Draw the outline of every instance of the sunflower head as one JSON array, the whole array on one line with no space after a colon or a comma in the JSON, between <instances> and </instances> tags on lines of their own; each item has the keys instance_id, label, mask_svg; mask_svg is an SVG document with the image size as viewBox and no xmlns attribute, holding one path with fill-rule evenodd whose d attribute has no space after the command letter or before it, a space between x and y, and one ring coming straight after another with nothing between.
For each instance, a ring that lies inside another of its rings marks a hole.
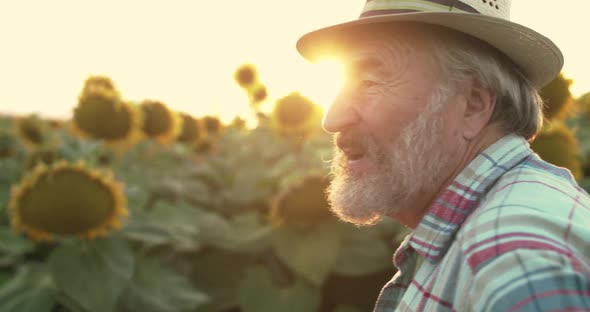
<instances>
[{"instance_id":1,"label":"sunflower head","mask_svg":"<svg viewBox=\"0 0 590 312\"><path fill-rule=\"evenodd\" d=\"M49 125L36 114L32 114L24 117L17 118L14 124L16 136L23 142L26 147L34 149L44 145L47 141L49 134Z\"/></svg>"},{"instance_id":2,"label":"sunflower head","mask_svg":"<svg viewBox=\"0 0 590 312\"><path fill-rule=\"evenodd\" d=\"M545 118L549 120L563 117L566 112L571 101L570 85L572 84L572 80L564 78L563 74L561 74L549 83L549 84L542 88L540 94L544 101L544 111Z\"/></svg>"},{"instance_id":3,"label":"sunflower head","mask_svg":"<svg viewBox=\"0 0 590 312\"><path fill-rule=\"evenodd\" d=\"M300 136L304 137L319 129L322 113L321 108L310 100L297 92L293 92L277 101L271 114L271 122L274 129L279 133L285 135Z\"/></svg>"},{"instance_id":4,"label":"sunflower head","mask_svg":"<svg viewBox=\"0 0 590 312\"><path fill-rule=\"evenodd\" d=\"M279 194L272 199L271 204L270 217L273 224L280 225L285 225L290 227L301 228L312 226L326 220L332 216L325 193L330 181L325 176L317 174L306 177L301 182L294 185Z\"/></svg>"},{"instance_id":5,"label":"sunflower head","mask_svg":"<svg viewBox=\"0 0 590 312\"><path fill-rule=\"evenodd\" d=\"M143 113L144 119L143 130L146 136L151 138L160 143L169 143L175 140L180 130L181 121L176 113L172 111L163 103L159 101L146 100L141 103L140 107Z\"/></svg>"},{"instance_id":6,"label":"sunflower head","mask_svg":"<svg viewBox=\"0 0 590 312\"><path fill-rule=\"evenodd\" d=\"M252 90L250 96L251 101L252 105L256 106L260 104L262 102L267 99L268 95L266 86L261 84L257 84Z\"/></svg>"},{"instance_id":7,"label":"sunflower head","mask_svg":"<svg viewBox=\"0 0 590 312\"><path fill-rule=\"evenodd\" d=\"M241 130L246 129L246 122L245 120L241 118L236 116L231 122L229 126L235 129Z\"/></svg>"},{"instance_id":8,"label":"sunflower head","mask_svg":"<svg viewBox=\"0 0 590 312\"><path fill-rule=\"evenodd\" d=\"M185 113L180 113L181 125L182 123L180 134L177 139L179 141L185 143L193 143L201 140L204 135L204 128L202 124L201 120L195 118L189 114Z\"/></svg>"},{"instance_id":9,"label":"sunflower head","mask_svg":"<svg viewBox=\"0 0 590 312\"><path fill-rule=\"evenodd\" d=\"M98 236L105 236L111 231L121 227L123 218L127 216L128 212L122 185L114 180L111 171L101 172L87 168L82 162L71 164L65 161L61 161L49 166L40 164L21 180L20 184L12 186L10 203L8 208L13 229L25 233L34 240L50 240L56 237L76 236L80 238L92 239Z\"/></svg>"},{"instance_id":10,"label":"sunflower head","mask_svg":"<svg viewBox=\"0 0 590 312\"><path fill-rule=\"evenodd\" d=\"M223 131L223 125L220 120L216 117L212 116L204 116L206 117L202 117L201 121L206 132L208 136L212 137L220 135Z\"/></svg>"},{"instance_id":11,"label":"sunflower head","mask_svg":"<svg viewBox=\"0 0 590 312\"><path fill-rule=\"evenodd\" d=\"M557 166L564 167L570 170L578 182L582 177L582 171L581 162L577 140L571 130L570 130L564 125L559 123L555 123L549 126L544 127L531 144L531 148L544 160Z\"/></svg>"},{"instance_id":12,"label":"sunflower head","mask_svg":"<svg viewBox=\"0 0 590 312\"><path fill-rule=\"evenodd\" d=\"M238 85L244 89L248 89L255 85L258 80L258 76L256 68L251 64L244 64L237 68L234 74L234 78Z\"/></svg>"},{"instance_id":13,"label":"sunflower head","mask_svg":"<svg viewBox=\"0 0 590 312\"><path fill-rule=\"evenodd\" d=\"M71 123L73 132L82 136L100 140L104 140L107 144L115 146L129 146L133 144L140 138L142 119L141 113L133 103L122 101L117 93L111 90L100 88L90 88L80 95L78 105L74 108L73 118Z\"/></svg>"},{"instance_id":14,"label":"sunflower head","mask_svg":"<svg viewBox=\"0 0 590 312\"><path fill-rule=\"evenodd\" d=\"M116 91L116 88L113 82L109 77L100 75L95 75L93 76L89 76L85 81L84 86L82 92L84 93L92 89L96 88L100 88L112 91Z\"/></svg>"}]
</instances>

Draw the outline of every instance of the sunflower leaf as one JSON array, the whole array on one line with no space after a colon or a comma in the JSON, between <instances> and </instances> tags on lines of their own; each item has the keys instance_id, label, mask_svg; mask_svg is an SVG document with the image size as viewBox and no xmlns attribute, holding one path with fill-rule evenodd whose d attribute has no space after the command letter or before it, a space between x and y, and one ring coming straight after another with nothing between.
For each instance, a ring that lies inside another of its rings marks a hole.
<instances>
[{"instance_id":1,"label":"sunflower leaf","mask_svg":"<svg viewBox=\"0 0 590 312\"><path fill-rule=\"evenodd\" d=\"M93 241L88 244L84 244L79 241L61 245L49 256L49 264L52 275L58 288L84 308L91 312L107 312L114 311L116 301L130 282L135 266L135 258L129 246L122 240L112 237Z\"/></svg>"},{"instance_id":2,"label":"sunflower leaf","mask_svg":"<svg viewBox=\"0 0 590 312\"><path fill-rule=\"evenodd\" d=\"M55 304L54 295L55 290L52 282L51 277L45 269L38 267L26 266L20 268L12 279L9 280L0 287L0 311L38 312L51 312Z\"/></svg>"},{"instance_id":3,"label":"sunflower leaf","mask_svg":"<svg viewBox=\"0 0 590 312\"><path fill-rule=\"evenodd\" d=\"M320 293L319 289L308 284L301 280L296 281L293 285L282 287L273 282L272 274L268 270L259 266L250 268L247 272L240 286L239 297L241 310L245 312L272 312L276 311L291 312L317 311L320 304Z\"/></svg>"},{"instance_id":4,"label":"sunflower leaf","mask_svg":"<svg viewBox=\"0 0 590 312\"><path fill-rule=\"evenodd\" d=\"M188 279L166 268L162 265L155 261L150 259L138 259L137 268L129 287L119 301L119 307L126 311L161 312L172 312L193 311L199 306L207 302L209 298L198 290L192 285Z\"/></svg>"},{"instance_id":5,"label":"sunflower leaf","mask_svg":"<svg viewBox=\"0 0 590 312\"><path fill-rule=\"evenodd\" d=\"M215 249L206 249L196 255L192 261L191 278L197 287L208 295L211 300L206 304L200 308L204 311L225 311L238 306L238 290L245 271L250 264L252 257L244 254Z\"/></svg>"},{"instance_id":6,"label":"sunflower leaf","mask_svg":"<svg viewBox=\"0 0 590 312\"><path fill-rule=\"evenodd\" d=\"M331 271L340 254L342 241L341 228L338 223L332 222L327 222L305 230L296 230L285 227L275 231L273 238L273 246L279 258L291 269L317 286L321 286Z\"/></svg>"},{"instance_id":7,"label":"sunflower leaf","mask_svg":"<svg viewBox=\"0 0 590 312\"><path fill-rule=\"evenodd\" d=\"M148 211L140 211L130 220L122 232L123 236L132 240L141 242L149 246L156 246L167 245L179 251L188 251L198 249L201 244L198 235L200 231L198 221L200 217L199 209L187 205L181 202L177 204L173 204L166 201L159 201Z\"/></svg>"},{"instance_id":8,"label":"sunflower leaf","mask_svg":"<svg viewBox=\"0 0 590 312\"><path fill-rule=\"evenodd\" d=\"M379 232L372 228L358 228L351 225L346 228L343 237L343 244L338 259L333 268L335 273L350 276L362 276L381 271L392 267L392 257L394 250L392 246L379 236Z\"/></svg>"},{"instance_id":9,"label":"sunflower leaf","mask_svg":"<svg viewBox=\"0 0 590 312\"><path fill-rule=\"evenodd\" d=\"M30 241L23 237L15 233L10 228L4 227L0 227L0 259L6 255L15 256L21 255L28 252L32 251L34 248L34 244Z\"/></svg>"}]
</instances>

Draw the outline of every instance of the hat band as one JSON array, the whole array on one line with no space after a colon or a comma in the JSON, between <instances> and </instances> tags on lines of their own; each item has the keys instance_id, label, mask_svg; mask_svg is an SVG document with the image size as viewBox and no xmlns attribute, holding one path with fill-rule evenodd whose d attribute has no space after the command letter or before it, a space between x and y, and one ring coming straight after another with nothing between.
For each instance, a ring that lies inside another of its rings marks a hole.
<instances>
[{"instance_id":1,"label":"hat band","mask_svg":"<svg viewBox=\"0 0 590 312\"><path fill-rule=\"evenodd\" d=\"M452 12L450 11L469 13L481 14L481 13L469 5L461 1L453 0L421 0L403 1L381 0L368 0L360 17L361 18L384 15L419 12Z\"/></svg>"}]
</instances>

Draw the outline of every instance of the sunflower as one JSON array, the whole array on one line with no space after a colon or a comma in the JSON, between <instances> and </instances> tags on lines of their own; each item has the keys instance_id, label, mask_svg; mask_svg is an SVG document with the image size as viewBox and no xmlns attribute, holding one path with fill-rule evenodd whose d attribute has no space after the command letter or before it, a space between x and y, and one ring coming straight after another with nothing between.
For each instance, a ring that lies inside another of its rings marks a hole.
<instances>
[{"instance_id":1,"label":"sunflower","mask_svg":"<svg viewBox=\"0 0 590 312\"><path fill-rule=\"evenodd\" d=\"M321 117L323 113L320 106L319 106L297 92L293 92L277 101L271 114L271 123L273 128L280 134L292 136L306 136L315 131L319 128Z\"/></svg>"},{"instance_id":2,"label":"sunflower","mask_svg":"<svg viewBox=\"0 0 590 312\"><path fill-rule=\"evenodd\" d=\"M207 135L210 137L212 137L220 135L223 131L223 126L221 122L217 117L209 116L204 116L206 117L202 117L201 121L203 125Z\"/></svg>"},{"instance_id":3,"label":"sunflower","mask_svg":"<svg viewBox=\"0 0 590 312\"><path fill-rule=\"evenodd\" d=\"M13 229L18 232L24 232L33 240L50 240L56 237L74 236L89 239L106 235L122 226L122 219L128 215L125 198L122 185L114 180L111 171L100 172L85 167L84 163L80 161L74 164L62 160L50 166L40 164L23 178L19 184L12 187L10 200L8 208Z\"/></svg>"},{"instance_id":4,"label":"sunflower","mask_svg":"<svg viewBox=\"0 0 590 312\"><path fill-rule=\"evenodd\" d=\"M32 114L27 116L23 117L16 118L14 125L15 134L24 144L27 148L32 149L38 148L46 143L48 138L49 132L49 125L38 116L36 114Z\"/></svg>"},{"instance_id":5,"label":"sunflower","mask_svg":"<svg viewBox=\"0 0 590 312\"><path fill-rule=\"evenodd\" d=\"M117 91L113 82L109 77L100 75L95 75L97 76L89 76L85 81L83 89L83 93L87 92L89 89L100 88L106 89L112 91Z\"/></svg>"},{"instance_id":6,"label":"sunflower","mask_svg":"<svg viewBox=\"0 0 590 312\"><path fill-rule=\"evenodd\" d=\"M576 180L580 181L582 177L582 170L577 139L575 137L573 133L564 125L560 123L554 123L554 124L544 127L531 144L531 148L544 160L557 166L565 167L571 171Z\"/></svg>"},{"instance_id":7,"label":"sunflower","mask_svg":"<svg viewBox=\"0 0 590 312\"><path fill-rule=\"evenodd\" d=\"M78 105L74 108L74 112L71 124L71 129L74 133L84 137L103 140L110 146L117 147L128 147L137 142L141 135L142 116L140 110L132 103L123 101L115 91L106 89L101 87L89 87L80 95Z\"/></svg>"},{"instance_id":8,"label":"sunflower","mask_svg":"<svg viewBox=\"0 0 590 312\"><path fill-rule=\"evenodd\" d=\"M146 136L151 138L160 143L165 144L172 142L176 139L181 129L181 120L177 114L169 109L164 103L157 101L149 100L145 100L139 105L143 113L144 119L143 131Z\"/></svg>"},{"instance_id":9,"label":"sunflower","mask_svg":"<svg viewBox=\"0 0 590 312\"><path fill-rule=\"evenodd\" d=\"M567 79L561 74L541 89L540 94L543 99L545 104L544 111L545 118L549 120L563 117L568 110L572 99L569 88L572 83L572 79Z\"/></svg>"},{"instance_id":10,"label":"sunflower","mask_svg":"<svg viewBox=\"0 0 590 312\"><path fill-rule=\"evenodd\" d=\"M203 126L201 120L195 118L189 114L180 112L182 113L179 114L182 121L181 123L182 125L180 133L177 140L184 143L192 143L197 142L202 139L205 133L203 132L205 131Z\"/></svg>"},{"instance_id":11,"label":"sunflower","mask_svg":"<svg viewBox=\"0 0 590 312\"><path fill-rule=\"evenodd\" d=\"M243 119L237 116L231 121L230 126L231 127L235 129L242 130L246 129L246 121Z\"/></svg>"},{"instance_id":12,"label":"sunflower","mask_svg":"<svg viewBox=\"0 0 590 312\"><path fill-rule=\"evenodd\" d=\"M267 90L266 86L265 86L261 84L257 84L252 90L250 96L250 100L252 104L252 105L256 106L258 105L265 100L268 96Z\"/></svg>"},{"instance_id":13,"label":"sunflower","mask_svg":"<svg viewBox=\"0 0 590 312\"><path fill-rule=\"evenodd\" d=\"M244 64L237 68L234 74L234 78L240 87L247 89L253 87L258 80L258 76L256 68L251 64Z\"/></svg>"},{"instance_id":14,"label":"sunflower","mask_svg":"<svg viewBox=\"0 0 590 312\"><path fill-rule=\"evenodd\" d=\"M294 184L289 188L277 195L271 200L270 217L272 222L277 225L284 225L292 227L301 228L315 225L327 219L332 215L327 201L325 192L329 184L329 180L324 175L314 174L306 177L299 183Z\"/></svg>"}]
</instances>

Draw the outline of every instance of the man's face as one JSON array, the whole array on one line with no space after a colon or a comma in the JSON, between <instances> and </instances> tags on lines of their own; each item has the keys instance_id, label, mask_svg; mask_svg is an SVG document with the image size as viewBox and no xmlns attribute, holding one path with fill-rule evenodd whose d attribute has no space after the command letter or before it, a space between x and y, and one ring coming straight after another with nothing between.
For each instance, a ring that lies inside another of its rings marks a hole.
<instances>
[{"instance_id":1,"label":"man's face","mask_svg":"<svg viewBox=\"0 0 590 312\"><path fill-rule=\"evenodd\" d=\"M328 195L334 212L344 220L359 224L369 224L375 222L382 216L392 216L412 208L417 199L424 196L430 196L438 191L440 178L445 176L449 159L445 142L449 131L445 126L446 97L441 93L431 58L426 55L425 49L400 48L397 53L384 52L378 47L356 49L345 59L351 70L349 80L324 118L324 129L335 134L335 157L332 163L333 180Z\"/></svg>"}]
</instances>

